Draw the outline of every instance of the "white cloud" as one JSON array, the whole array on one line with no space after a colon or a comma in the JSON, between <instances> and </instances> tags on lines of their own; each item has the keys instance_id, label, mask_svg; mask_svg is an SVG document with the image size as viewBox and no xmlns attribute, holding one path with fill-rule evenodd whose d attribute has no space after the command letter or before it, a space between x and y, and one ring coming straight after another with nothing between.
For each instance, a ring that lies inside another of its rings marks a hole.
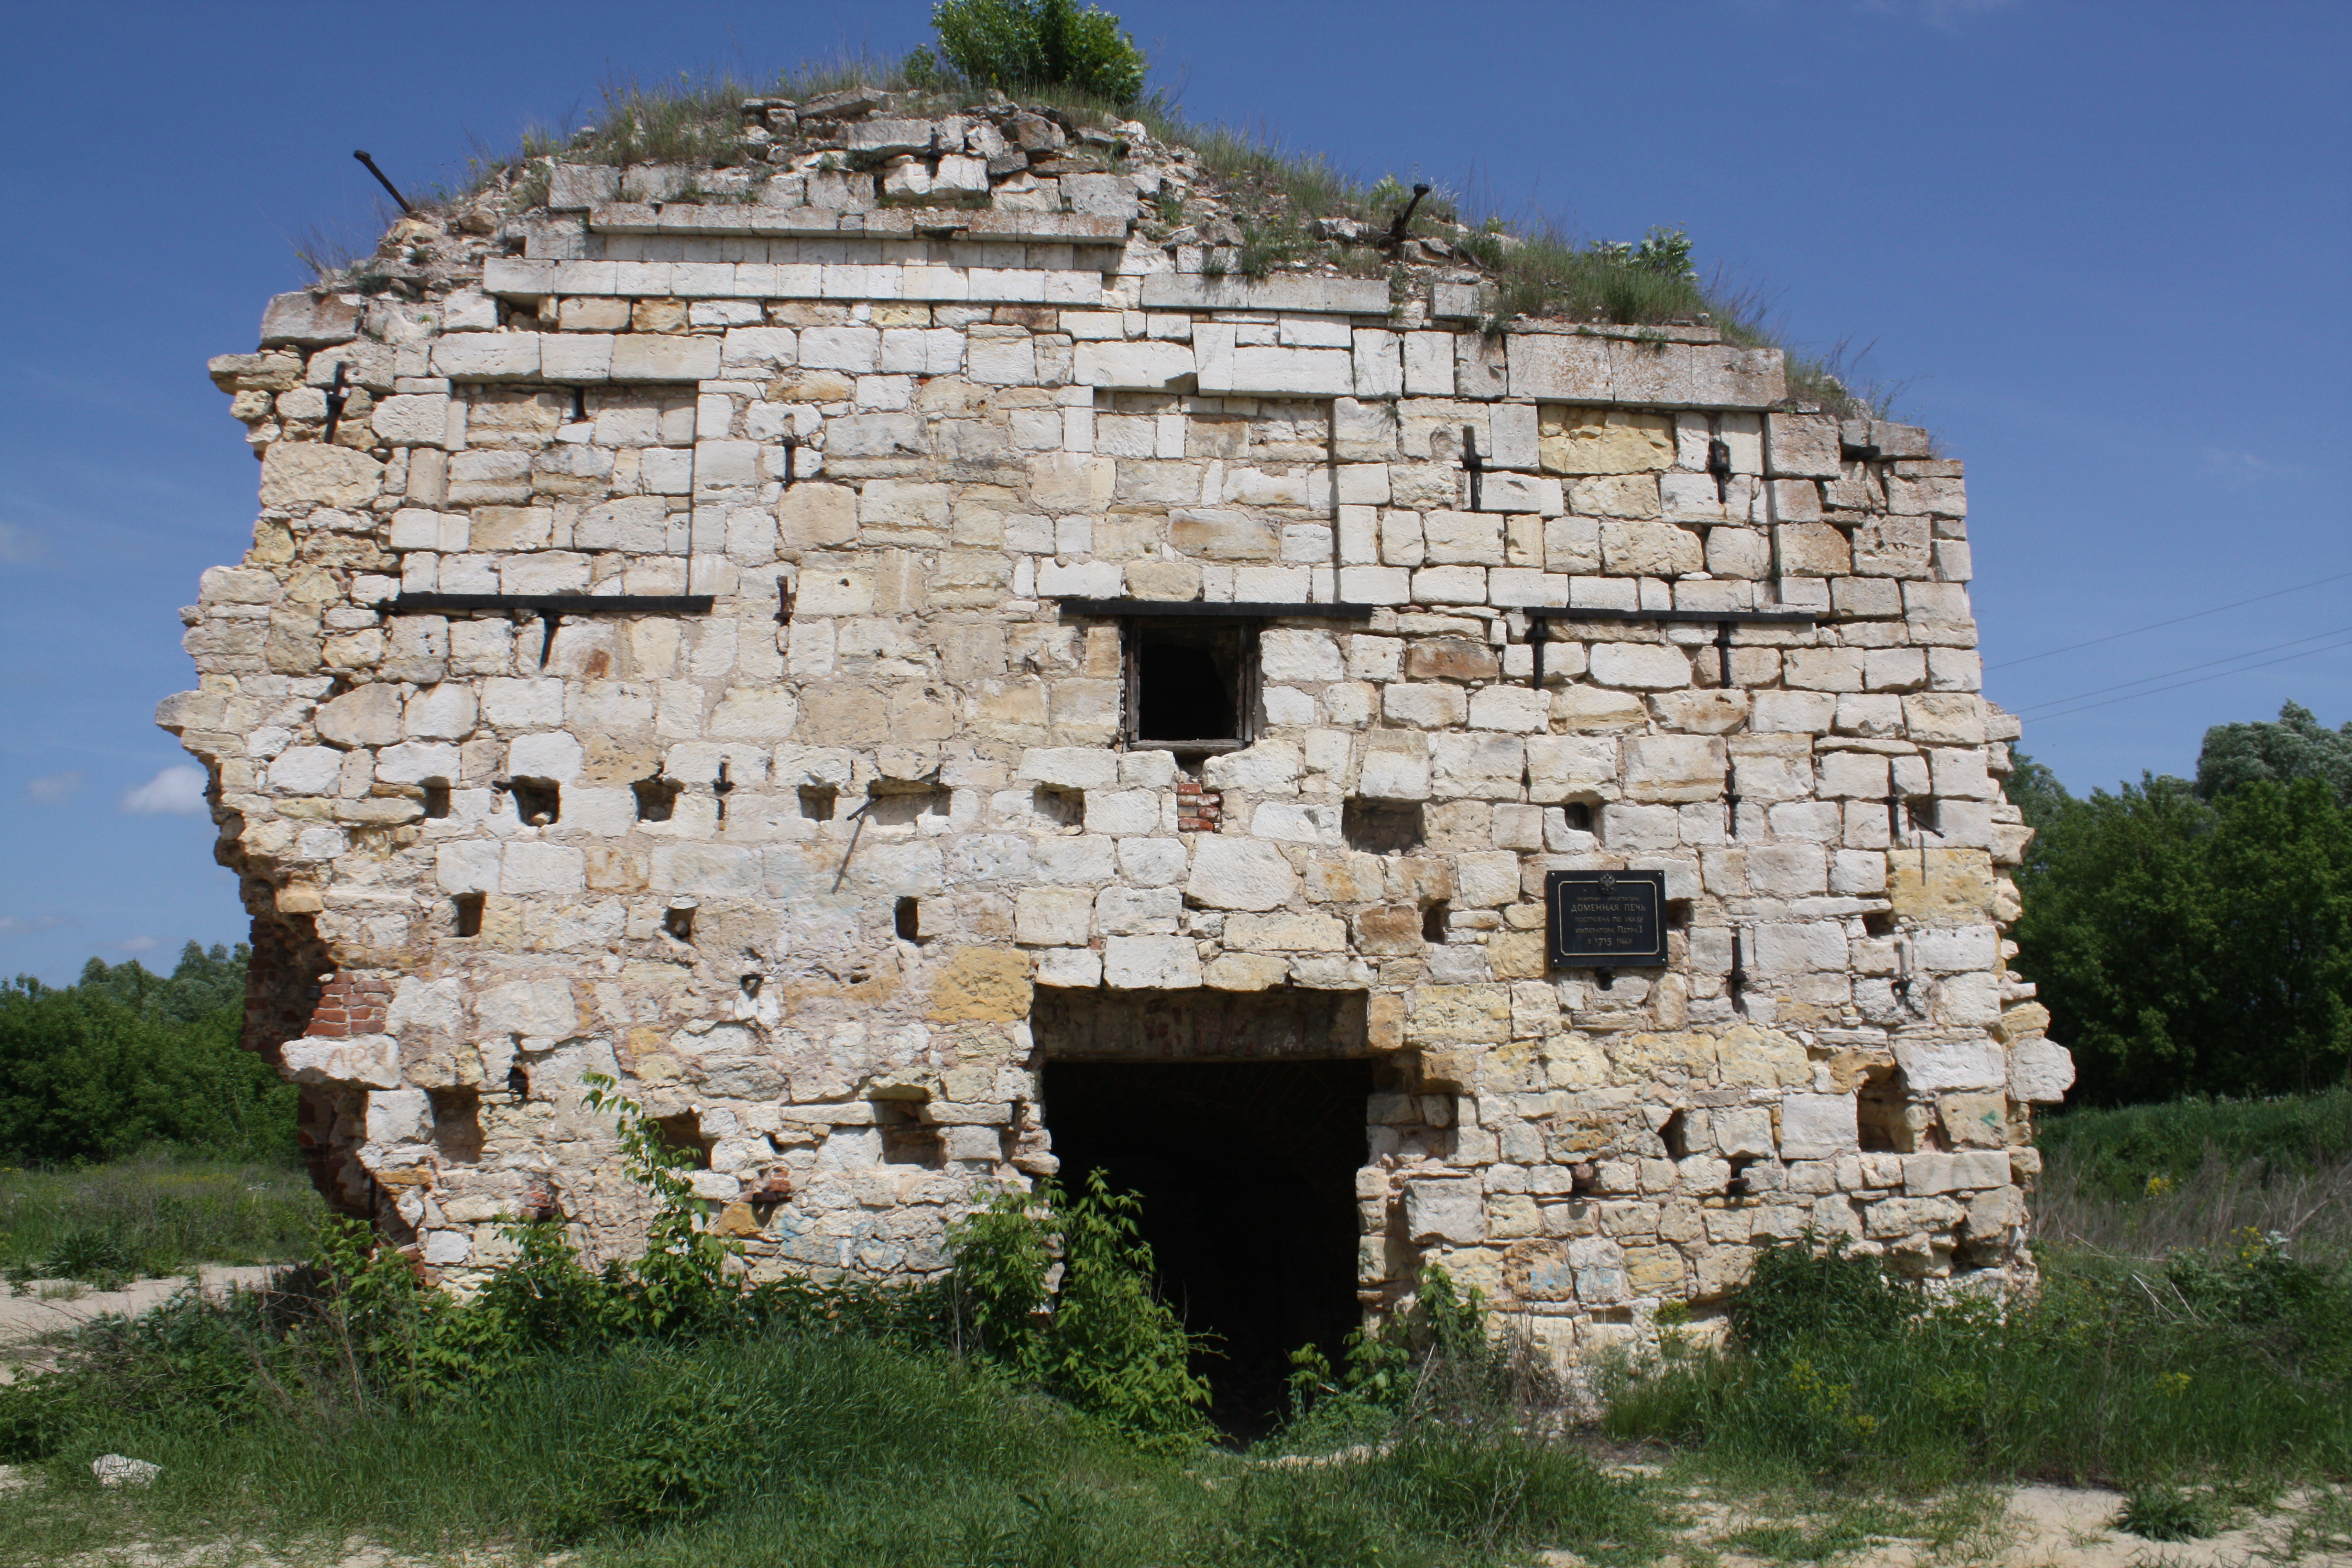
<instances>
[{"instance_id":1,"label":"white cloud","mask_svg":"<svg viewBox=\"0 0 2352 1568\"><path fill-rule=\"evenodd\" d=\"M111 944L117 950L132 955L154 950L159 944L157 939L142 934Z\"/></svg>"},{"instance_id":2,"label":"white cloud","mask_svg":"<svg viewBox=\"0 0 2352 1568\"><path fill-rule=\"evenodd\" d=\"M28 563L44 553L42 539L29 530L15 524L0 522L0 563Z\"/></svg>"},{"instance_id":3,"label":"white cloud","mask_svg":"<svg viewBox=\"0 0 2352 1568\"><path fill-rule=\"evenodd\" d=\"M125 814L141 816L200 814L208 808L204 796L208 776L202 768L182 764L163 768L148 783L125 794L120 806Z\"/></svg>"},{"instance_id":4,"label":"white cloud","mask_svg":"<svg viewBox=\"0 0 2352 1568\"><path fill-rule=\"evenodd\" d=\"M31 917L0 916L0 936L12 936L24 935L64 926L71 923L67 918L53 913Z\"/></svg>"},{"instance_id":5,"label":"white cloud","mask_svg":"<svg viewBox=\"0 0 2352 1568\"><path fill-rule=\"evenodd\" d=\"M78 771L68 771L33 778L26 785L26 793L30 799L39 805L57 805L64 802L79 792L84 776Z\"/></svg>"},{"instance_id":6,"label":"white cloud","mask_svg":"<svg viewBox=\"0 0 2352 1568\"><path fill-rule=\"evenodd\" d=\"M2282 471L2281 467L2253 452L2217 447L2206 447L2202 455L2208 470L2225 479L2243 481L2263 479Z\"/></svg>"}]
</instances>

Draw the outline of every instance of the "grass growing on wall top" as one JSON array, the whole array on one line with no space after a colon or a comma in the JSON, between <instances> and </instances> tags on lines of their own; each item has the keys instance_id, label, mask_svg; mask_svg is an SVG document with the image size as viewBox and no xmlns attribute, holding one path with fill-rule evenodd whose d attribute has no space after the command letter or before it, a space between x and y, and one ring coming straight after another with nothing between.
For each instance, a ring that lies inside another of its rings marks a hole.
<instances>
[{"instance_id":1,"label":"grass growing on wall top","mask_svg":"<svg viewBox=\"0 0 2352 1568\"><path fill-rule=\"evenodd\" d=\"M914 96L906 111L950 113L1003 100L1001 95L919 57L899 63L856 56L803 65L760 85L730 73L683 75L675 82L608 81L591 121L570 131L529 132L516 155L477 157L473 191L499 181L519 206L545 197L544 158L618 165L646 163L730 167L753 162L740 105L750 96L802 101L824 93L863 88ZM1735 344L1788 348L1755 293L1691 269L1680 233L1655 228L1642 245L1576 240L1549 223L1510 223L1497 214L1471 216L1467 234L1451 227L1466 215L1456 194L1434 188L1413 212L1411 231L1458 247L1486 274L1492 287L1494 325L1524 316L1621 325L1712 322ZM1022 87L1019 100L1092 125L1139 121L1159 142L1190 148L1232 208L1239 233L1230 268L1254 279L1290 266L1331 265L1360 275L1386 275L1396 268L1395 256L1361 237L1320 237L1318 221L1342 218L1382 235L1411 199L1410 182L1391 174L1370 184L1348 175L1321 155L1292 152L1265 132L1192 121L1160 92L1130 100L1050 81ZM1839 351L1814 355L1789 350L1790 396L1849 416L1888 416L1897 389L1861 381ZM1119 150L1072 147L1070 156L1112 171L1120 166ZM1662 237L1683 244L1681 265L1659 267L1653 248ZM1181 212L1163 208L1161 229L1181 226Z\"/></svg>"}]
</instances>

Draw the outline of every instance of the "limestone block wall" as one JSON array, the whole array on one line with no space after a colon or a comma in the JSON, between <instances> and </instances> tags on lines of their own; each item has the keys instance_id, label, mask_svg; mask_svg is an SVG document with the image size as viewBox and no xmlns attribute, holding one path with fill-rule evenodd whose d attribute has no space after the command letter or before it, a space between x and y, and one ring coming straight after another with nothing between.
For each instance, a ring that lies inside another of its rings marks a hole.
<instances>
[{"instance_id":1,"label":"limestone block wall","mask_svg":"<svg viewBox=\"0 0 2352 1568\"><path fill-rule=\"evenodd\" d=\"M868 110L835 128L851 172L809 161L732 204L662 202L671 172L556 166L542 206L408 222L388 240L385 291L280 296L255 351L212 363L262 458L255 546L185 613L200 681L159 715L211 772L223 860L241 872L258 951L247 1040L306 1086L304 1136L323 1184L460 1285L499 1256L502 1218L559 1212L593 1251L627 1250L641 1215L580 1079L606 1072L707 1155L696 1182L756 1269L937 1270L947 1223L993 1190L1055 1169L1035 1075L1073 997L1331 999L1349 1021L1294 1047L1371 1057L1359 1289L1376 1309L1438 1260L1568 1347L1609 1337L1657 1300L1719 1298L1770 1238L1844 1233L1925 1277L2002 1279L2024 1266L2031 1112L2072 1078L2001 939L2026 829L1998 791L2018 726L1980 697L1961 470L1914 427L1837 418L1788 401L1778 353L1725 344L1710 327L1480 326L1476 278L1219 277L1215 247L1144 232L1138 205L1193 169L1131 127L1125 172L1036 175L1067 148L1022 149L1020 116L909 123ZM1602 973L1547 968L1544 873L1582 868L1663 870L1673 923L1664 968ZM1150 744L1130 668L1155 627L1226 626L1244 732L1206 752Z\"/></svg>"}]
</instances>

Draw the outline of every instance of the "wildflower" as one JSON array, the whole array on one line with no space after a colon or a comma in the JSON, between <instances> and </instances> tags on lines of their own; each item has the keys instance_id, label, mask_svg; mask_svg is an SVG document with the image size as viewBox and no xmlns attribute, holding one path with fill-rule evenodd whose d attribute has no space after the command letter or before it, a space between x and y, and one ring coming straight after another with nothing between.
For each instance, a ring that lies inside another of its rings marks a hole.
<instances>
[{"instance_id":1,"label":"wildflower","mask_svg":"<svg viewBox=\"0 0 2352 1568\"><path fill-rule=\"evenodd\" d=\"M2175 1189L2176 1184L2170 1177L2161 1174L2156 1174L2149 1177L2146 1184L2146 1196L2159 1197L2171 1194Z\"/></svg>"}]
</instances>

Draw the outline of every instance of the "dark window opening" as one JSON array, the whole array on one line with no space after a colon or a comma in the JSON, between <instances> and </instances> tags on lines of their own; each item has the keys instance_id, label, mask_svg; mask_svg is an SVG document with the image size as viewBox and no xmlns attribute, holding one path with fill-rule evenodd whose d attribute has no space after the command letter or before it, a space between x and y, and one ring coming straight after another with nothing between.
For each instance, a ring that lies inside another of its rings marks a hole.
<instances>
[{"instance_id":1,"label":"dark window opening","mask_svg":"<svg viewBox=\"0 0 2352 1568\"><path fill-rule=\"evenodd\" d=\"M424 814L427 819L446 819L451 816L451 786L446 781L426 781L424 785Z\"/></svg>"},{"instance_id":2,"label":"dark window opening","mask_svg":"<svg viewBox=\"0 0 2352 1568\"><path fill-rule=\"evenodd\" d=\"M487 895L476 892L455 895L452 900L455 934L459 937L475 937L481 931Z\"/></svg>"},{"instance_id":3,"label":"dark window opening","mask_svg":"<svg viewBox=\"0 0 2352 1568\"><path fill-rule=\"evenodd\" d=\"M901 897L897 900L894 910L894 925L897 937L900 940L914 942L920 942L920 921L919 900L913 897Z\"/></svg>"},{"instance_id":4,"label":"dark window opening","mask_svg":"<svg viewBox=\"0 0 2352 1568\"><path fill-rule=\"evenodd\" d=\"M1727 1190L1727 1195L1737 1197L1759 1195L1764 1188L1751 1184L1751 1170L1763 1163L1759 1155L1737 1155L1730 1158L1730 1175Z\"/></svg>"},{"instance_id":5,"label":"dark window opening","mask_svg":"<svg viewBox=\"0 0 2352 1568\"><path fill-rule=\"evenodd\" d=\"M1342 827L1344 838L1350 849L1371 854L1396 854L1419 849L1426 837L1422 803L1351 798L1343 805Z\"/></svg>"},{"instance_id":6,"label":"dark window opening","mask_svg":"<svg viewBox=\"0 0 2352 1568\"><path fill-rule=\"evenodd\" d=\"M921 1120L920 1105L907 1100L887 1100L872 1101L882 1142L882 1159L885 1163L914 1165L935 1169L945 1168L944 1144L939 1128Z\"/></svg>"},{"instance_id":7,"label":"dark window opening","mask_svg":"<svg viewBox=\"0 0 2352 1568\"><path fill-rule=\"evenodd\" d=\"M500 786L511 795L519 820L526 826L545 826L560 820L560 785L554 781L542 779L513 778L503 782Z\"/></svg>"},{"instance_id":8,"label":"dark window opening","mask_svg":"<svg viewBox=\"0 0 2352 1568\"><path fill-rule=\"evenodd\" d=\"M1918 1130L1910 1114L1906 1082L1899 1067L1890 1066L1866 1069L1857 1093L1857 1120L1860 1149L1866 1152L1910 1152L1918 1151Z\"/></svg>"},{"instance_id":9,"label":"dark window opening","mask_svg":"<svg viewBox=\"0 0 2352 1568\"><path fill-rule=\"evenodd\" d=\"M715 1140L706 1140L699 1123L698 1112L688 1111L654 1120L664 1148L692 1153L695 1169L709 1169L709 1152Z\"/></svg>"},{"instance_id":10,"label":"dark window opening","mask_svg":"<svg viewBox=\"0 0 2352 1568\"><path fill-rule=\"evenodd\" d=\"M1447 940L1450 916L1450 903L1441 900L1430 904L1423 909L1422 921L1423 937L1425 942L1434 945L1443 943Z\"/></svg>"},{"instance_id":11,"label":"dark window opening","mask_svg":"<svg viewBox=\"0 0 2352 1568\"><path fill-rule=\"evenodd\" d=\"M1938 802L1934 797L1907 797L1905 802L1905 808L1910 827L1914 833L1940 834Z\"/></svg>"},{"instance_id":12,"label":"dark window opening","mask_svg":"<svg viewBox=\"0 0 2352 1568\"><path fill-rule=\"evenodd\" d=\"M1565 805L1563 808L1567 826L1573 830L1590 833L1592 829L1592 814L1591 805L1587 803L1572 802Z\"/></svg>"},{"instance_id":13,"label":"dark window opening","mask_svg":"<svg viewBox=\"0 0 2352 1568\"><path fill-rule=\"evenodd\" d=\"M680 942L692 942L697 910L692 907L672 907L664 912L664 931L671 937Z\"/></svg>"},{"instance_id":14,"label":"dark window opening","mask_svg":"<svg viewBox=\"0 0 2352 1568\"><path fill-rule=\"evenodd\" d=\"M1159 1288L1193 1331L1215 1336L1194 1363L1213 1385L1212 1418L1228 1431L1245 1436L1266 1431L1282 1407L1291 1351L1311 1342L1339 1365L1346 1335L1361 1324L1356 1290L1360 1227L1353 1184L1368 1155L1367 1101L1374 1088L1372 1063L1356 1060L1150 1063L1047 1061L1043 1077L1045 1115L1066 1187L1079 1192L1097 1170L1112 1188L1140 1195L1140 1235L1152 1249Z\"/></svg>"},{"instance_id":15,"label":"dark window opening","mask_svg":"<svg viewBox=\"0 0 2352 1568\"><path fill-rule=\"evenodd\" d=\"M480 1119L480 1097L478 1089L469 1087L429 1090L434 1120L432 1139L442 1158L464 1163L477 1163L486 1143Z\"/></svg>"},{"instance_id":16,"label":"dark window opening","mask_svg":"<svg viewBox=\"0 0 2352 1568\"><path fill-rule=\"evenodd\" d=\"M1125 637L1128 742L1131 745L1202 752L1238 749L1248 742L1255 700L1255 626L1213 624L1130 625Z\"/></svg>"},{"instance_id":17,"label":"dark window opening","mask_svg":"<svg viewBox=\"0 0 2352 1568\"><path fill-rule=\"evenodd\" d=\"M1867 911L1862 918L1865 934L1871 938L1881 939L1891 937L1895 932L1895 917L1890 910Z\"/></svg>"},{"instance_id":18,"label":"dark window opening","mask_svg":"<svg viewBox=\"0 0 2352 1568\"><path fill-rule=\"evenodd\" d=\"M657 774L635 782L631 786L635 797L637 820L656 822L671 820L677 800L682 789L681 782L665 778Z\"/></svg>"},{"instance_id":19,"label":"dark window opening","mask_svg":"<svg viewBox=\"0 0 2352 1568\"><path fill-rule=\"evenodd\" d=\"M1685 900L1670 900L1666 906L1667 925L1669 930L1687 930L1693 910L1692 901Z\"/></svg>"},{"instance_id":20,"label":"dark window opening","mask_svg":"<svg viewBox=\"0 0 2352 1568\"><path fill-rule=\"evenodd\" d=\"M805 819L815 821L831 821L835 817L839 792L832 786L803 786L797 790L800 814Z\"/></svg>"},{"instance_id":21,"label":"dark window opening","mask_svg":"<svg viewBox=\"0 0 2352 1568\"><path fill-rule=\"evenodd\" d=\"M506 1079L509 1094L516 1102L526 1101L530 1099L530 1082L528 1074L522 1064L517 1063L509 1067Z\"/></svg>"},{"instance_id":22,"label":"dark window opening","mask_svg":"<svg viewBox=\"0 0 2352 1568\"><path fill-rule=\"evenodd\" d=\"M1678 1160L1688 1158L1692 1152L1689 1138L1687 1113L1682 1110L1675 1110L1659 1128L1658 1135L1669 1158Z\"/></svg>"}]
</instances>

